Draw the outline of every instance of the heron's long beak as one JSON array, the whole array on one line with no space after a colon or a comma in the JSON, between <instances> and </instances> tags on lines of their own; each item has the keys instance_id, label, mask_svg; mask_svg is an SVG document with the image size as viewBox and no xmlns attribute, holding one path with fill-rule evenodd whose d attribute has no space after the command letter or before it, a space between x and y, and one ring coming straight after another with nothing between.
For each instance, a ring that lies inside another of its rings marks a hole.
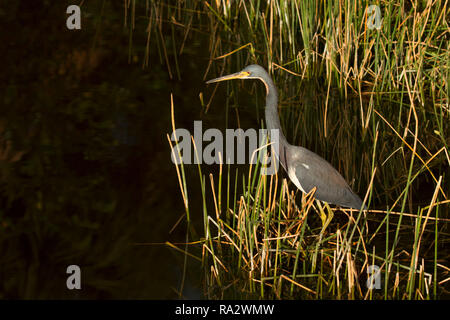
<instances>
[{"instance_id":1,"label":"heron's long beak","mask_svg":"<svg viewBox=\"0 0 450 320\"><path fill-rule=\"evenodd\" d=\"M212 83L217 82L235 79L240 79L248 77L250 73L245 71L241 71L239 72L227 75L210 80L205 83L209 84Z\"/></svg>"}]
</instances>

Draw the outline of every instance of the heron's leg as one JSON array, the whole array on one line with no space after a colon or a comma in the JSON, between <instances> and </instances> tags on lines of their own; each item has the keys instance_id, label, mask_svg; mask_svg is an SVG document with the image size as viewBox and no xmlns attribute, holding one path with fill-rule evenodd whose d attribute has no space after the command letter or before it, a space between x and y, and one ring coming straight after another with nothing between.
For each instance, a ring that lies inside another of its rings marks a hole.
<instances>
[{"instance_id":1,"label":"heron's leg","mask_svg":"<svg viewBox=\"0 0 450 320\"><path fill-rule=\"evenodd\" d=\"M322 228L321 233L323 233L331 221L334 216L333 212L328 204L329 203L324 202L324 206L322 206L319 200L316 200L316 204L317 204L319 210L318 213L321 219L322 223Z\"/></svg>"},{"instance_id":2,"label":"heron's leg","mask_svg":"<svg viewBox=\"0 0 450 320\"><path fill-rule=\"evenodd\" d=\"M328 203L324 202L324 206L323 207L319 200L315 200L318 207L318 213L320 217L322 222L322 226L321 230L319 234L318 241L316 242L316 246L312 259L312 268L311 272L314 273L315 271L317 261L317 257L319 250L320 245L321 245L324 233L327 227L331 221L334 215L333 212L329 206Z\"/></svg>"}]
</instances>

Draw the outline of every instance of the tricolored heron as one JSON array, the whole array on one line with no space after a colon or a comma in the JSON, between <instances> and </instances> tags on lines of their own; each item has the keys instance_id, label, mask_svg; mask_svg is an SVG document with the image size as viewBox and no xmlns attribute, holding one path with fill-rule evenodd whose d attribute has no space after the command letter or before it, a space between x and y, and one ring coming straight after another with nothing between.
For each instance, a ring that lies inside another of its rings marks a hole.
<instances>
[{"instance_id":1,"label":"tricolored heron","mask_svg":"<svg viewBox=\"0 0 450 320\"><path fill-rule=\"evenodd\" d=\"M264 68L258 65L250 65L239 72L207 81L208 85L210 83L234 79L259 79L265 84L266 90L266 102L265 113L267 130L276 129L279 133L279 150L275 150L275 153L294 185L304 193L308 193L316 186L315 198L328 203L360 210L362 206L362 202L359 196L354 193L339 172L328 162L320 156L305 148L289 144L286 139L282 131L277 109L278 101L278 96L277 89L269 75Z\"/></svg>"}]
</instances>

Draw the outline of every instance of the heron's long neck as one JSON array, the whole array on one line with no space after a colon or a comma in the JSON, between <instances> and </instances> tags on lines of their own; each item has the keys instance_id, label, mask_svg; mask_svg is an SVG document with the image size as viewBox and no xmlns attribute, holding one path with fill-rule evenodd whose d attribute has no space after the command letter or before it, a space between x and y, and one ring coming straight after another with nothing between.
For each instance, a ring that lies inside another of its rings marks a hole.
<instances>
[{"instance_id":1,"label":"heron's long neck","mask_svg":"<svg viewBox=\"0 0 450 320\"><path fill-rule=\"evenodd\" d=\"M277 90L272 80L268 74L264 81L267 82L266 86L267 90L266 105L265 109L266 125L268 130L277 129L279 133L279 139L280 147L286 146L288 144L286 139L283 133L280 122L278 112L278 95Z\"/></svg>"}]
</instances>

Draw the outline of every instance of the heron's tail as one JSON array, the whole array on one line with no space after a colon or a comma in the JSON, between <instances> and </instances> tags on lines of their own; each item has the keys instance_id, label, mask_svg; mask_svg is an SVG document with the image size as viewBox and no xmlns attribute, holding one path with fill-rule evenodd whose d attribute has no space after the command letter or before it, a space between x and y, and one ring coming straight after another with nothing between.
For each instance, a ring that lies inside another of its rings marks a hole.
<instances>
[{"instance_id":1,"label":"heron's tail","mask_svg":"<svg viewBox=\"0 0 450 320\"><path fill-rule=\"evenodd\" d=\"M344 203L340 204L343 206L358 210L359 210L362 208L363 210L367 210L367 206L365 204L363 208L363 202L360 197L356 194L350 189L348 189L347 196Z\"/></svg>"}]
</instances>

